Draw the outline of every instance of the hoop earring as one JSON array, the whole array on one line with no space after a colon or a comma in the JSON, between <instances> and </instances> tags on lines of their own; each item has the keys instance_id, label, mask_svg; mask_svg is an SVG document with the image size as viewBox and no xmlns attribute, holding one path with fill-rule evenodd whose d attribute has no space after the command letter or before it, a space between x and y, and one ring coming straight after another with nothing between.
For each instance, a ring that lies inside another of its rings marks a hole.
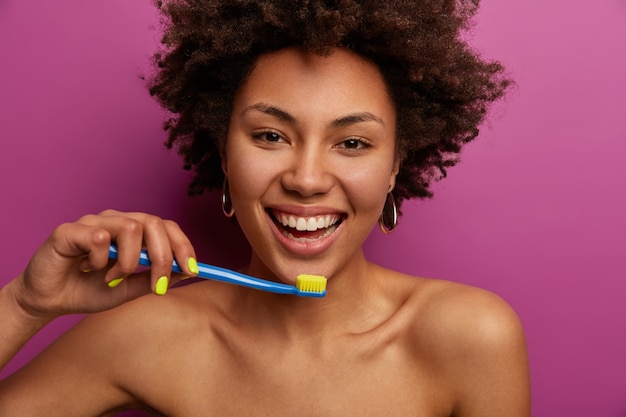
<instances>
[{"instance_id":1,"label":"hoop earring","mask_svg":"<svg viewBox=\"0 0 626 417\"><path fill-rule=\"evenodd\" d=\"M398 223L397 208L394 197L390 191L387 195L384 207L382 212L379 218L378 223L381 230L384 234L390 234L396 227Z\"/></svg>"},{"instance_id":2,"label":"hoop earring","mask_svg":"<svg viewBox=\"0 0 626 417\"><path fill-rule=\"evenodd\" d=\"M221 204L222 210L224 214L227 218L231 218L234 215L235 211L232 205L232 202L230 197L228 181L227 176L224 177L223 188L221 198Z\"/></svg>"}]
</instances>

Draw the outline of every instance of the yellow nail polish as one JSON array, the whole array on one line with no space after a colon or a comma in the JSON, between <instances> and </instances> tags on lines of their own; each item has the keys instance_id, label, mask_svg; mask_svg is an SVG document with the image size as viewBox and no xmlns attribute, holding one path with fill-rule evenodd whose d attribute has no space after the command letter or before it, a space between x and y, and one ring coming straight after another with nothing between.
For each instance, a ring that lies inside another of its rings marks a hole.
<instances>
[{"instance_id":1,"label":"yellow nail polish","mask_svg":"<svg viewBox=\"0 0 626 417\"><path fill-rule=\"evenodd\" d=\"M120 278L112 280L107 284L110 288L114 288L118 286L124 279L123 277L121 278Z\"/></svg>"},{"instance_id":2,"label":"yellow nail polish","mask_svg":"<svg viewBox=\"0 0 626 417\"><path fill-rule=\"evenodd\" d=\"M191 257L190 256L187 263L189 271L194 274L198 274L199 272L199 270L197 262L195 258Z\"/></svg>"},{"instance_id":3,"label":"yellow nail polish","mask_svg":"<svg viewBox=\"0 0 626 417\"><path fill-rule=\"evenodd\" d=\"M155 288L155 293L158 295L164 295L167 293L168 287L168 280L167 276L162 276L157 280Z\"/></svg>"}]
</instances>

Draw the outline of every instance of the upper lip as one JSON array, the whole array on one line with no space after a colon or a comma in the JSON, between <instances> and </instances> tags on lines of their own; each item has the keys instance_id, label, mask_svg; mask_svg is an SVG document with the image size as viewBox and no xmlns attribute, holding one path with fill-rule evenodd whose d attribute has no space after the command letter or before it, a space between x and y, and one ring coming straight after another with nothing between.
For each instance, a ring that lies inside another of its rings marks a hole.
<instances>
[{"instance_id":1,"label":"upper lip","mask_svg":"<svg viewBox=\"0 0 626 417\"><path fill-rule=\"evenodd\" d=\"M330 215L342 217L346 216L343 211L327 207L315 206L274 206L267 209L274 214L280 213L281 214L290 215L298 217L310 217Z\"/></svg>"}]
</instances>

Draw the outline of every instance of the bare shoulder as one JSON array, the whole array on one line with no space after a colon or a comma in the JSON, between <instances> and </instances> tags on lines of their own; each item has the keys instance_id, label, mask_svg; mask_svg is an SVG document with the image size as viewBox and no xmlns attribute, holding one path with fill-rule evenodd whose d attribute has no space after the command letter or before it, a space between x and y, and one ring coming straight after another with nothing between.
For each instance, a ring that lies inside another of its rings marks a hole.
<instances>
[{"instance_id":1,"label":"bare shoulder","mask_svg":"<svg viewBox=\"0 0 626 417\"><path fill-rule=\"evenodd\" d=\"M517 314L509 304L496 294L479 288L440 280L425 280L416 296L419 302L422 319L420 324L429 327L429 334L444 338L451 349L457 349L461 350L475 348L479 350L505 343L519 343L523 337L522 326ZM449 343L458 339L458 343Z\"/></svg>"},{"instance_id":2,"label":"bare shoulder","mask_svg":"<svg viewBox=\"0 0 626 417\"><path fill-rule=\"evenodd\" d=\"M153 341L157 341L162 337L172 339L172 332L187 332L197 325L199 316L211 308L210 300L202 305L194 301L198 292L193 286L170 289L166 296L158 296L150 294L124 304L114 309L86 317L83 321L70 331L83 334L76 338L83 341L85 333L89 333L101 343L105 343L109 340L117 346L120 347L127 343L138 344L144 339Z\"/></svg>"},{"instance_id":3,"label":"bare shoulder","mask_svg":"<svg viewBox=\"0 0 626 417\"><path fill-rule=\"evenodd\" d=\"M44 410L61 410L58 415L102 415L119 407L136 405L137 392L132 391L134 387L150 387L167 380L179 364L181 353L185 351L185 344L192 340L191 335L207 323L211 309L218 310L205 300L204 304L197 303L199 291L192 285L172 290L165 296L147 295L108 311L88 316L58 339L25 367L4 381L2 395L7 395L21 414L11 415L57 415ZM39 393L36 401L31 399L33 391Z\"/></svg>"},{"instance_id":4,"label":"bare shoulder","mask_svg":"<svg viewBox=\"0 0 626 417\"><path fill-rule=\"evenodd\" d=\"M529 416L530 393L527 357L523 327L517 314L509 304L496 294L482 289L441 280L415 278L415 283L408 302L413 318L409 326L410 342L418 359L427 359L428 366L446 390L455 394L455 416L489 416L494 415Z\"/></svg>"},{"instance_id":5,"label":"bare shoulder","mask_svg":"<svg viewBox=\"0 0 626 417\"><path fill-rule=\"evenodd\" d=\"M383 291L402 301L403 309L402 319L408 321L407 326L421 339L424 334L428 334L431 340L445 340L447 345L456 339L462 340L464 346L468 348L468 342L473 341L478 345L518 338L523 332L519 318L511 306L499 296L489 291L475 287L444 280L415 277L389 270L383 269L381 276Z\"/></svg>"},{"instance_id":6,"label":"bare shoulder","mask_svg":"<svg viewBox=\"0 0 626 417\"><path fill-rule=\"evenodd\" d=\"M127 379L120 383L134 385L135 381L128 381L129 377L136 378L135 374L126 372L133 367L142 367L142 374L158 375L168 367L175 367L179 358L178 353L188 351L193 348L194 343L202 344L207 341L202 338L210 333L214 323L218 323L221 312L220 296L213 291L208 291L203 281L171 290L164 296L148 295L104 313L88 317L77 330L80 334L76 336L77 342L87 339L85 333L98 335L98 344L104 348L99 350L107 354L112 351L118 370L117 375ZM93 349L93 339L89 348Z\"/></svg>"}]
</instances>

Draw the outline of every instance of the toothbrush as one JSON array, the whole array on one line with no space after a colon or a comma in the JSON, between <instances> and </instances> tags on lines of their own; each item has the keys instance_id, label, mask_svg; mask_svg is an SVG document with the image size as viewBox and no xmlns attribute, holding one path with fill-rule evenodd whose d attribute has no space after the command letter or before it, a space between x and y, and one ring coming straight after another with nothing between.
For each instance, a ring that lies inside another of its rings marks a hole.
<instances>
[{"instance_id":1,"label":"toothbrush","mask_svg":"<svg viewBox=\"0 0 626 417\"><path fill-rule=\"evenodd\" d=\"M304 274L298 275L295 286L268 281L240 273L227 269L201 263L198 263L199 272L196 277L210 279L274 293L285 294L291 294L310 297L323 297L326 293L326 278L322 276ZM152 266L146 249L142 249L139 260L139 264L147 267ZM109 248L109 259L117 259L118 250L116 244L111 244ZM184 273L175 259L172 265L172 271L180 273Z\"/></svg>"}]
</instances>

